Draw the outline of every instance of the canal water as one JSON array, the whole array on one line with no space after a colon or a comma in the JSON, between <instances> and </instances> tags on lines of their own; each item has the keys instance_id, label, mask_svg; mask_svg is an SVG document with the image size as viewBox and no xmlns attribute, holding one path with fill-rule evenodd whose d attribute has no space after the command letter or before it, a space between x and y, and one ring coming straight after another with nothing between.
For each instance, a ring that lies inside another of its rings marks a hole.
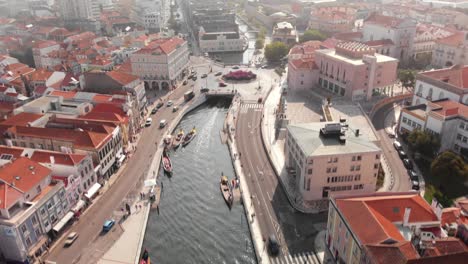
<instances>
[{"instance_id":1,"label":"canal water","mask_svg":"<svg viewBox=\"0 0 468 264\"><path fill-rule=\"evenodd\" d=\"M187 131L195 126L197 130L197 137L188 145L170 153L174 171L173 177L159 176L164 186L160 206L160 214L155 210L150 213L145 239L143 245L149 251L153 262L158 264L213 263L256 263L256 259L243 206L237 202L230 211L222 198L219 185L220 176L222 172L229 177L234 177L234 171L227 146L221 143L220 134L226 114L228 110L229 102L212 101L196 109L183 118L176 131L181 128Z\"/></svg>"}]
</instances>

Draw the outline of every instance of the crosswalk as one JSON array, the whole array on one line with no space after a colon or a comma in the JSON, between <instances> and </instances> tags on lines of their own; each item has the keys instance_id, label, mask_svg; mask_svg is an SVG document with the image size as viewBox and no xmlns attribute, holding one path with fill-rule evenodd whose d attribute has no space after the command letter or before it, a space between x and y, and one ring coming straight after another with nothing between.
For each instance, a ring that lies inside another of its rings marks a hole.
<instances>
[{"instance_id":1,"label":"crosswalk","mask_svg":"<svg viewBox=\"0 0 468 264\"><path fill-rule=\"evenodd\" d=\"M275 258L271 258L270 261L273 264L319 264L318 260L317 260L312 252L302 252L304 253L300 253L293 255L287 254L289 255L282 255Z\"/></svg>"},{"instance_id":2,"label":"crosswalk","mask_svg":"<svg viewBox=\"0 0 468 264\"><path fill-rule=\"evenodd\" d=\"M246 104L242 104L241 107L242 108L260 109L264 107L263 106L262 104L252 103L248 103Z\"/></svg>"}]
</instances>

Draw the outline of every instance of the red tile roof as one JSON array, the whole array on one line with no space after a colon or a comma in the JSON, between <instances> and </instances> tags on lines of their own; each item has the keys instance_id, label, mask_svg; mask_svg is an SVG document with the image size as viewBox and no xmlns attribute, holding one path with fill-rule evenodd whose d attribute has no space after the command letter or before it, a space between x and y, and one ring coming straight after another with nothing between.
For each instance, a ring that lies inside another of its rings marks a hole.
<instances>
[{"instance_id":1,"label":"red tile roof","mask_svg":"<svg viewBox=\"0 0 468 264\"><path fill-rule=\"evenodd\" d=\"M461 116L467 118L468 118L468 106L465 105L458 102L453 101L449 99L440 99L442 100L433 101L428 104L431 106L431 113L435 113L444 117L457 116Z\"/></svg>"},{"instance_id":2,"label":"red tile roof","mask_svg":"<svg viewBox=\"0 0 468 264\"><path fill-rule=\"evenodd\" d=\"M54 96L60 96L64 98L65 99L73 99L76 95L77 92L68 91L64 91L54 90L56 91L52 91L49 95Z\"/></svg>"},{"instance_id":3,"label":"red tile roof","mask_svg":"<svg viewBox=\"0 0 468 264\"><path fill-rule=\"evenodd\" d=\"M436 40L436 43L444 45L452 46L453 47L457 47L463 44L463 42L464 34L460 32L453 35L443 38Z\"/></svg>"},{"instance_id":4,"label":"red tile roof","mask_svg":"<svg viewBox=\"0 0 468 264\"><path fill-rule=\"evenodd\" d=\"M17 200L21 198L23 194L24 193L9 184L4 182L0 179L0 209L6 209L10 207L15 203L17 202Z\"/></svg>"},{"instance_id":5,"label":"red tile roof","mask_svg":"<svg viewBox=\"0 0 468 264\"><path fill-rule=\"evenodd\" d=\"M402 242L398 242L394 244L378 244L366 245L365 248L367 254L373 261L373 263L387 263L390 259L392 264L399 264L405 263L410 259L418 258L419 256L410 241L404 241Z\"/></svg>"},{"instance_id":6,"label":"red tile roof","mask_svg":"<svg viewBox=\"0 0 468 264\"><path fill-rule=\"evenodd\" d=\"M424 253L425 254L421 257L440 256L447 255L462 252L468 252L468 248L467 247L460 239L452 237L448 237L448 238L441 239L437 239L425 242L427 248Z\"/></svg>"},{"instance_id":7,"label":"red tile roof","mask_svg":"<svg viewBox=\"0 0 468 264\"><path fill-rule=\"evenodd\" d=\"M52 156L54 160L54 164L58 164L70 166L74 166L78 164L85 158L86 158L86 155L78 154L71 154L49 151L37 150L36 149L30 157L30 159L36 162L41 163L51 163L51 158Z\"/></svg>"},{"instance_id":8,"label":"red tile roof","mask_svg":"<svg viewBox=\"0 0 468 264\"><path fill-rule=\"evenodd\" d=\"M362 244L375 244L390 238L397 241L404 241L403 237L400 233L398 229L393 223L396 222L403 222L403 216L406 208L411 208L411 212L409 218L409 223L426 222L435 222L439 220L436 215L432 210L430 206L417 192L413 194L399 194L372 196L355 197L345 198L336 198L336 204L338 208L353 232L357 235Z\"/></svg>"},{"instance_id":9,"label":"red tile roof","mask_svg":"<svg viewBox=\"0 0 468 264\"><path fill-rule=\"evenodd\" d=\"M175 37L171 38L158 39L151 42L145 47L136 52L138 54L148 54L159 53L163 53L167 55L174 51L177 47L181 45L186 41L181 38Z\"/></svg>"},{"instance_id":10,"label":"red tile roof","mask_svg":"<svg viewBox=\"0 0 468 264\"><path fill-rule=\"evenodd\" d=\"M13 156L14 159L21 157L24 150L23 148L15 147L9 147L2 145L0 145L0 155L4 154L8 154Z\"/></svg>"},{"instance_id":11,"label":"red tile roof","mask_svg":"<svg viewBox=\"0 0 468 264\"><path fill-rule=\"evenodd\" d=\"M461 208L453 207L449 208L444 208L442 212L441 221L441 225L456 223L459 224L468 224L468 217L462 214L461 212Z\"/></svg>"},{"instance_id":12,"label":"red tile roof","mask_svg":"<svg viewBox=\"0 0 468 264\"><path fill-rule=\"evenodd\" d=\"M290 50L289 54L300 54L298 55L305 54L314 54L315 50L320 49L320 45L323 43L320 41L308 41L301 44L296 45Z\"/></svg>"},{"instance_id":13,"label":"red tile roof","mask_svg":"<svg viewBox=\"0 0 468 264\"><path fill-rule=\"evenodd\" d=\"M7 164L0 168L0 179L14 186L18 189L24 192L28 192L32 188L36 186L51 174L51 170L29 159L24 157L20 157L12 162Z\"/></svg>"},{"instance_id":14,"label":"red tile roof","mask_svg":"<svg viewBox=\"0 0 468 264\"><path fill-rule=\"evenodd\" d=\"M327 49L333 49L340 43L344 41L334 38L327 38L326 40L322 42L321 47Z\"/></svg>"},{"instance_id":15,"label":"red tile roof","mask_svg":"<svg viewBox=\"0 0 468 264\"><path fill-rule=\"evenodd\" d=\"M468 89L468 65L464 66L459 66L457 65L452 67L438 70L428 71L420 73L420 74L431 78L435 80L444 82L452 85L462 89Z\"/></svg>"},{"instance_id":16,"label":"red tile roof","mask_svg":"<svg viewBox=\"0 0 468 264\"><path fill-rule=\"evenodd\" d=\"M316 66L314 58L302 58L300 59L291 59L289 60L289 64L293 66L296 69L318 69L317 64Z\"/></svg>"},{"instance_id":17,"label":"red tile roof","mask_svg":"<svg viewBox=\"0 0 468 264\"><path fill-rule=\"evenodd\" d=\"M386 27L396 27L402 23L404 21L403 20L398 18L387 16L381 15L376 13L372 13L368 18L364 20L364 24L368 23L377 24Z\"/></svg>"},{"instance_id":18,"label":"red tile roof","mask_svg":"<svg viewBox=\"0 0 468 264\"><path fill-rule=\"evenodd\" d=\"M139 79L139 77L134 75L122 72L114 71L109 71L111 72L106 72L107 77L108 76L117 82L122 85L126 85L138 79Z\"/></svg>"},{"instance_id":19,"label":"red tile roof","mask_svg":"<svg viewBox=\"0 0 468 264\"><path fill-rule=\"evenodd\" d=\"M31 113L22 112L18 114L10 117L6 120L0 123L4 125L19 126L28 126L30 123L35 121L43 117L43 116L44 115Z\"/></svg>"},{"instance_id":20,"label":"red tile roof","mask_svg":"<svg viewBox=\"0 0 468 264\"><path fill-rule=\"evenodd\" d=\"M30 75L30 81L37 82L47 81L49 78L53 73L53 71L49 71L45 69L38 69Z\"/></svg>"},{"instance_id":21,"label":"red tile roof","mask_svg":"<svg viewBox=\"0 0 468 264\"><path fill-rule=\"evenodd\" d=\"M54 41L48 40L40 40L35 42L33 48L37 49L41 49L56 45L58 45L58 43Z\"/></svg>"}]
</instances>

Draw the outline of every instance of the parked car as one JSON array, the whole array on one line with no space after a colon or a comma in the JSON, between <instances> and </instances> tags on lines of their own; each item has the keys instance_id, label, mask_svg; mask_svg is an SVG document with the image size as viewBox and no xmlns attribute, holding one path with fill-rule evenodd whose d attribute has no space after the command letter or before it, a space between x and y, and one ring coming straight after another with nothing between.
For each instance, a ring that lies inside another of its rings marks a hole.
<instances>
[{"instance_id":1,"label":"parked car","mask_svg":"<svg viewBox=\"0 0 468 264\"><path fill-rule=\"evenodd\" d=\"M402 150L403 149L401 143L399 141L395 140L393 143L394 148L398 151L398 150Z\"/></svg>"},{"instance_id":2,"label":"parked car","mask_svg":"<svg viewBox=\"0 0 468 264\"><path fill-rule=\"evenodd\" d=\"M161 101L157 103L156 108L158 109L162 107L164 105L163 102L162 103Z\"/></svg>"},{"instance_id":3,"label":"parked car","mask_svg":"<svg viewBox=\"0 0 468 264\"><path fill-rule=\"evenodd\" d=\"M411 161L409 159L405 158L404 160L403 158L403 163L405 167L405 168L409 169L413 169L413 165Z\"/></svg>"},{"instance_id":4,"label":"parked car","mask_svg":"<svg viewBox=\"0 0 468 264\"><path fill-rule=\"evenodd\" d=\"M169 107L173 105L173 104L172 100L169 100L166 105L168 106L166 107Z\"/></svg>"},{"instance_id":5,"label":"parked car","mask_svg":"<svg viewBox=\"0 0 468 264\"><path fill-rule=\"evenodd\" d=\"M401 159L405 159L408 158L408 157L405 151L404 150L400 150L399 149L398 154Z\"/></svg>"},{"instance_id":6,"label":"parked car","mask_svg":"<svg viewBox=\"0 0 468 264\"><path fill-rule=\"evenodd\" d=\"M205 78L209 75L206 74L203 74L202 73L201 78Z\"/></svg>"},{"instance_id":7,"label":"parked car","mask_svg":"<svg viewBox=\"0 0 468 264\"><path fill-rule=\"evenodd\" d=\"M233 66L232 69L236 69L235 70L239 69L239 66Z\"/></svg>"},{"instance_id":8,"label":"parked car","mask_svg":"<svg viewBox=\"0 0 468 264\"><path fill-rule=\"evenodd\" d=\"M163 120L160 121L160 125L159 126L160 128L164 128L166 126L167 122L164 118Z\"/></svg>"},{"instance_id":9,"label":"parked car","mask_svg":"<svg viewBox=\"0 0 468 264\"><path fill-rule=\"evenodd\" d=\"M103 230L101 231L106 232L107 232L111 230L115 223L115 220L113 219L109 219L111 220L106 220L103 225Z\"/></svg>"},{"instance_id":10,"label":"parked car","mask_svg":"<svg viewBox=\"0 0 468 264\"><path fill-rule=\"evenodd\" d=\"M205 93L209 91L209 88L202 88L200 91L203 93Z\"/></svg>"},{"instance_id":11,"label":"parked car","mask_svg":"<svg viewBox=\"0 0 468 264\"><path fill-rule=\"evenodd\" d=\"M184 80L183 85L187 85L188 83L188 81L186 80Z\"/></svg>"},{"instance_id":12,"label":"parked car","mask_svg":"<svg viewBox=\"0 0 468 264\"><path fill-rule=\"evenodd\" d=\"M227 85L227 84L223 82L219 82L219 87L226 87Z\"/></svg>"},{"instance_id":13,"label":"parked car","mask_svg":"<svg viewBox=\"0 0 468 264\"><path fill-rule=\"evenodd\" d=\"M64 244L65 247L68 247L72 245L78 237L78 233L77 232L73 232L68 235L66 240Z\"/></svg>"},{"instance_id":14,"label":"parked car","mask_svg":"<svg viewBox=\"0 0 468 264\"><path fill-rule=\"evenodd\" d=\"M419 181L419 178L417 173L413 170L408 170L408 174L411 180L414 181Z\"/></svg>"},{"instance_id":15,"label":"parked car","mask_svg":"<svg viewBox=\"0 0 468 264\"><path fill-rule=\"evenodd\" d=\"M147 127L151 126L152 122L152 119L151 118L147 118L145 124L146 128Z\"/></svg>"},{"instance_id":16,"label":"parked car","mask_svg":"<svg viewBox=\"0 0 468 264\"><path fill-rule=\"evenodd\" d=\"M195 77L194 75L192 78L193 81L196 81L197 79L196 75Z\"/></svg>"},{"instance_id":17,"label":"parked car","mask_svg":"<svg viewBox=\"0 0 468 264\"><path fill-rule=\"evenodd\" d=\"M174 106L173 108L173 112L177 112L179 109L179 107L178 106Z\"/></svg>"},{"instance_id":18,"label":"parked car","mask_svg":"<svg viewBox=\"0 0 468 264\"><path fill-rule=\"evenodd\" d=\"M223 75L222 74L222 72L218 72L214 75L217 76Z\"/></svg>"},{"instance_id":19,"label":"parked car","mask_svg":"<svg viewBox=\"0 0 468 264\"><path fill-rule=\"evenodd\" d=\"M412 181L412 189L415 190L420 190L420 185L419 181Z\"/></svg>"},{"instance_id":20,"label":"parked car","mask_svg":"<svg viewBox=\"0 0 468 264\"><path fill-rule=\"evenodd\" d=\"M275 236L276 235L270 235L268 241L268 250L271 256L277 256L279 254L280 250L279 244Z\"/></svg>"},{"instance_id":21,"label":"parked car","mask_svg":"<svg viewBox=\"0 0 468 264\"><path fill-rule=\"evenodd\" d=\"M158 110L158 108L153 108L151 112L151 114L156 114L156 113Z\"/></svg>"}]
</instances>

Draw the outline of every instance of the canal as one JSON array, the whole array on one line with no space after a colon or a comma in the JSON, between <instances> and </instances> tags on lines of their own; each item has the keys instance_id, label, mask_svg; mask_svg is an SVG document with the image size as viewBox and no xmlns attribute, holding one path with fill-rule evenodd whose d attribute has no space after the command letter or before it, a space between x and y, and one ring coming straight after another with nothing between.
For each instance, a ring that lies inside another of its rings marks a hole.
<instances>
[{"instance_id":1,"label":"canal","mask_svg":"<svg viewBox=\"0 0 468 264\"><path fill-rule=\"evenodd\" d=\"M187 131L196 125L198 135L190 144L170 153L175 173L172 177L162 176L162 171L160 178L164 186L160 205L160 214L155 210L150 213L149 219L143 246L148 250L153 261L158 264L197 263L256 263L256 259L243 206L236 202L230 212L221 195L219 184L221 172L230 177L234 177L234 170L227 147L221 143L220 133L230 102L211 101L188 114L182 120L177 129L181 128Z\"/></svg>"}]
</instances>

